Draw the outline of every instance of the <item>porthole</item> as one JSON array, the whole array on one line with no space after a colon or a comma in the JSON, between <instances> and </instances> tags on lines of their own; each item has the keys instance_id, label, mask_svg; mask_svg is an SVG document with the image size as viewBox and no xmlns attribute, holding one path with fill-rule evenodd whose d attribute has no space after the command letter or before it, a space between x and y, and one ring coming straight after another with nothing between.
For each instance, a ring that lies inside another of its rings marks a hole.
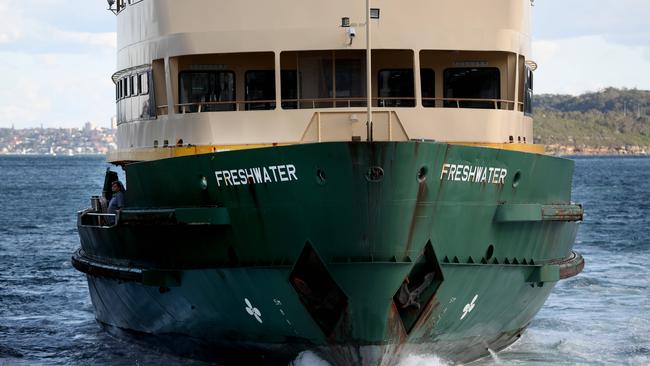
<instances>
[{"instance_id":1,"label":"porthole","mask_svg":"<svg viewBox=\"0 0 650 366\"><path fill-rule=\"evenodd\" d=\"M375 166L368 168L366 175L366 179L370 182L379 182L383 180L384 174L384 170L380 167L379 166Z\"/></svg>"},{"instance_id":2,"label":"porthole","mask_svg":"<svg viewBox=\"0 0 650 366\"><path fill-rule=\"evenodd\" d=\"M428 170L426 166L422 166L418 171L417 176L417 178L419 182L424 182L426 179L426 175L427 177Z\"/></svg>"},{"instance_id":3,"label":"porthole","mask_svg":"<svg viewBox=\"0 0 650 366\"><path fill-rule=\"evenodd\" d=\"M315 178L316 182L320 185L322 185L326 184L327 178L326 174L324 170L320 168L318 168L316 169Z\"/></svg>"},{"instance_id":4,"label":"porthole","mask_svg":"<svg viewBox=\"0 0 650 366\"><path fill-rule=\"evenodd\" d=\"M517 188L520 182L521 176L521 172L519 171L517 171L514 176L513 179L512 187L515 188Z\"/></svg>"},{"instance_id":5,"label":"porthole","mask_svg":"<svg viewBox=\"0 0 650 366\"><path fill-rule=\"evenodd\" d=\"M491 243L487 248L485 256L486 260L490 260L492 257L494 253L494 247Z\"/></svg>"}]
</instances>

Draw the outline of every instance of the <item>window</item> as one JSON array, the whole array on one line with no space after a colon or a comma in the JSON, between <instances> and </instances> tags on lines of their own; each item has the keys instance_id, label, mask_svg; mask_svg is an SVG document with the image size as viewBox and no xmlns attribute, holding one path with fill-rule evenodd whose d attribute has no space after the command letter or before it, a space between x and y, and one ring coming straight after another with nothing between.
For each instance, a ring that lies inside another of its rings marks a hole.
<instances>
[{"instance_id":1,"label":"window","mask_svg":"<svg viewBox=\"0 0 650 366\"><path fill-rule=\"evenodd\" d=\"M119 101L120 97L120 85L119 80L116 84L115 82L115 93L116 101Z\"/></svg>"},{"instance_id":2,"label":"window","mask_svg":"<svg viewBox=\"0 0 650 366\"><path fill-rule=\"evenodd\" d=\"M129 97L131 96L130 91L129 83L129 79L128 77L123 79L123 83L124 97Z\"/></svg>"},{"instance_id":3,"label":"window","mask_svg":"<svg viewBox=\"0 0 650 366\"><path fill-rule=\"evenodd\" d=\"M281 107L284 109L297 109L297 101L296 101L298 93L297 74L297 70L281 70L281 100L282 98Z\"/></svg>"},{"instance_id":4,"label":"window","mask_svg":"<svg viewBox=\"0 0 650 366\"><path fill-rule=\"evenodd\" d=\"M334 106L334 66L334 51L288 51L281 53L281 68L282 72L281 88L282 104L283 108L289 109L304 108L330 108Z\"/></svg>"},{"instance_id":5,"label":"window","mask_svg":"<svg viewBox=\"0 0 650 366\"><path fill-rule=\"evenodd\" d=\"M378 105L381 107L414 107L415 103L414 96L414 81L413 70L409 69L392 69L390 70L383 70L379 71L377 88L379 99Z\"/></svg>"},{"instance_id":6,"label":"window","mask_svg":"<svg viewBox=\"0 0 650 366\"><path fill-rule=\"evenodd\" d=\"M533 89L533 72L527 65L525 69L526 73L525 84L524 107L524 115L532 115L533 111L532 109Z\"/></svg>"},{"instance_id":7,"label":"window","mask_svg":"<svg viewBox=\"0 0 650 366\"><path fill-rule=\"evenodd\" d=\"M365 61L361 58L348 58L342 59L336 58L335 63L335 81L336 85L335 98L344 100L336 102L336 107L352 107L365 106L367 101L355 99L362 99L365 95Z\"/></svg>"},{"instance_id":8,"label":"window","mask_svg":"<svg viewBox=\"0 0 650 366\"><path fill-rule=\"evenodd\" d=\"M264 101L259 103L246 103L245 108L247 110L268 110L275 109L275 70L259 70L257 71L247 71L245 75L245 97L246 101Z\"/></svg>"},{"instance_id":9,"label":"window","mask_svg":"<svg viewBox=\"0 0 650 366\"><path fill-rule=\"evenodd\" d=\"M433 69L421 69L421 82L422 104L423 107L435 107L435 89L435 73Z\"/></svg>"},{"instance_id":10,"label":"window","mask_svg":"<svg viewBox=\"0 0 650 366\"><path fill-rule=\"evenodd\" d=\"M138 91L137 89L138 94L143 95L148 94L148 74L146 71L145 73L139 74L138 77Z\"/></svg>"},{"instance_id":11,"label":"window","mask_svg":"<svg viewBox=\"0 0 650 366\"><path fill-rule=\"evenodd\" d=\"M133 75L129 77L130 90L130 94L131 96L135 96L138 95L137 87L136 82L136 75Z\"/></svg>"},{"instance_id":12,"label":"window","mask_svg":"<svg viewBox=\"0 0 650 366\"><path fill-rule=\"evenodd\" d=\"M184 71L179 74L179 103L186 106L181 106L181 111L189 112L208 111L232 111L236 110L235 96L235 75L233 71L209 70L204 71Z\"/></svg>"},{"instance_id":13,"label":"window","mask_svg":"<svg viewBox=\"0 0 650 366\"><path fill-rule=\"evenodd\" d=\"M331 98L333 97L333 81L332 52L307 52L300 55L299 66L300 77L299 81L299 90L300 108L331 108L333 105Z\"/></svg>"},{"instance_id":14,"label":"window","mask_svg":"<svg viewBox=\"0 0 650 366\"><path fill-rule=\"evenodd\" d=\"M489 101L463 100L447 100L443 103L445 107L477 108L488 109L498 108L494 100L500 98L500 74L498 68L489 68L449 68L444 71L444 98L473 99L493 99Z\"/></svg>"}]
</instances>

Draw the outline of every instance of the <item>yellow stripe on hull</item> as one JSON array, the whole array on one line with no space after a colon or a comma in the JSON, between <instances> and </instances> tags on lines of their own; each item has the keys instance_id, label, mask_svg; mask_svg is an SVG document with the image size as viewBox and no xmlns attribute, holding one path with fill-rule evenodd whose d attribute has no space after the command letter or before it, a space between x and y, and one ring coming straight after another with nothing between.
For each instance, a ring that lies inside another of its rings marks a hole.
<instances>
[{"instance_id":1,"label":"yellow stripe on hull","mask_svg":"<svg viewBox=\"0 0 650 366\"><path fill-rule=\"evenodd\" d=\"M212 145L190 146L176 146L157 148L141 148L125 149L108 153L107 156L107 161L113 163L118 163L156 160L175 157L203 154L224 151L248 149L268 147L288 145L291 144L275 144L249 144L227 145Z\"/></svg>"},{"instance_id":2,"label":"yellow stripe on hull","mask_svg":"<svg viewBox=\"0 0 650 366\"><path fill-rule=\"evenodd\" d=\"M108 153L107 156L107 161L113 163L119 163L156 160L168 158L225 151L270 147L277 146L292 145L292 143L272 144L248 144L226 145L179 146L175 146L159 148L142 148L126 149ZM466 142L447 142L451 144L487 147L499 149L540 154L545 154L545 146L538 144L498 143Z\"/></svg>"},{"instance_id":3,"label":"yellow stripe on hull","mask_svg":"<svg viewBox=\"0 0 650 366\"><path fill-rule=\"evenodd\" d=\"M532 144L510 143L498 143L476 142L447 142L450 144L485 147L514 151L539 154L545 154L545 145L539 144Z\"/></svg>"}]
</instances>

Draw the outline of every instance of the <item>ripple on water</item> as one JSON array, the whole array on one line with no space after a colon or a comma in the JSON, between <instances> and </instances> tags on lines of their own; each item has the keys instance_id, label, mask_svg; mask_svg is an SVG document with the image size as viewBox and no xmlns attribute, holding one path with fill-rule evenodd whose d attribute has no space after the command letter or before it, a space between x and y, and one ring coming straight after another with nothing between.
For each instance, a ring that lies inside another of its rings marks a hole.
<instances>
[{"instance_id":1,"label":"ripple on water","mask_svg":"<svg viewBox=\"0 0 650 366\"><path fill-rule=\"evenodd\" d=\"M0 361L2 361L2 359L6 357L15 358L22 358L23 356L24 355L17 350L8 346L7 346L0 344Z\"/></svg>"}]
</instances>

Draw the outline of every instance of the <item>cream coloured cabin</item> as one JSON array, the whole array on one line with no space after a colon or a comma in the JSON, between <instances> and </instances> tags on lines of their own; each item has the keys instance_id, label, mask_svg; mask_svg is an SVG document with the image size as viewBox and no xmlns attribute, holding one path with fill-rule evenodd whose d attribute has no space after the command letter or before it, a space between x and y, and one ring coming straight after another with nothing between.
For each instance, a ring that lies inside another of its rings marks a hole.
<instances>
[{"instance_id":1,"label":"cream coloured cabin","mask_svg":"<svg viewBox=\"0 0 650 366\"><path fill-rule=\"evenodd\" d=\"M530 0L412 0L407 2L392 0L371 0L371 7L378 10L379 19L370 19L371 39L370 97L373 112L371 130L367 124L367 76L365 17L365 1L336 0L322 1L286 0L263 1L165 0L124 1L114 4L118 22L118 71L113 75L118 121L118 151L108 156L112 162L142 160L197 153L264 146L332 141L366 141L370 130L374 141L432 140L540 152L544 149L534 144L531 118L532 72L536 66L528 57L530 50Z\"/></svg>"}]
</instances>

